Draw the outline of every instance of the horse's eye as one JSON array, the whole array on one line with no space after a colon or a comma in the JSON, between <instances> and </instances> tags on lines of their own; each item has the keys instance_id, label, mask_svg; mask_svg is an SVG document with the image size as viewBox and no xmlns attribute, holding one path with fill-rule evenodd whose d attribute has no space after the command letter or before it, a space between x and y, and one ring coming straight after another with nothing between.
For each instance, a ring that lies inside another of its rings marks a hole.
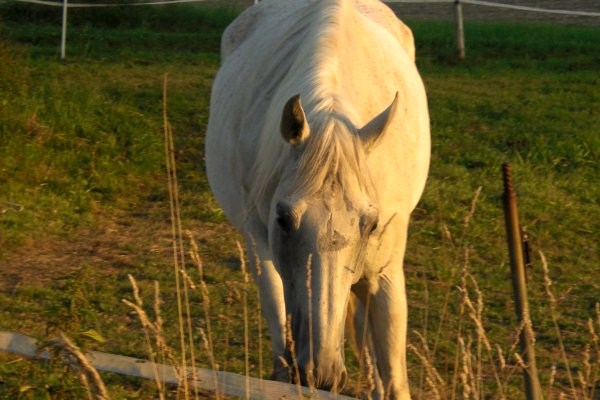
<instances>
[{"instance_id":1,"label":"horse's eye","mask_svg":"<svg viewBox=\"0 0 600 400\"><path fill-rule=\"evenodd\" d=\"M279 203L276 210L277 214L276 221L280 228L284 233L290 233L294 227L295 223L294 219L294 215L290 208L286 204Z\"/></svg>"},{"instance_id":2,"label":"horse's eye","mask_svg":"<svg viewBox=\"0 0 600 400\"><path fill-rule=\"evenodd\" d=\"M293 223L292 225L291 217L288 215L278 215L276 220L278 224L282 231L286 232L284 233L288 233L290 232L292 228Z\"/></svg>"}]
</instances>

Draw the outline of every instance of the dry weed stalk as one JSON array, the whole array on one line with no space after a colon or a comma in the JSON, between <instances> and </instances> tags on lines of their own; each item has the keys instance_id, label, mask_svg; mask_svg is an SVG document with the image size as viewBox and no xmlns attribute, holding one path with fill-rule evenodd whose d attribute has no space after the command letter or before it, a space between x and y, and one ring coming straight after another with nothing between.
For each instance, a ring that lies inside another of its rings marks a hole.
<instances>
[{"instance_id":1,"label":"dry weed stalk","mask_svg":"<svg viewBox=\"0 0 600 400\"><path fill-rule=\"evenodd\" d=\"M257 307L256 311L258 338L258 365L259 363L258 374L259 378L263 379L264 373L263 347L263 326L262 305L260 295L260 290L257 290Z\"/></svg>"},{"instance_id":2,"label":"dry weed stalk","mask_svg":"<svg viewBox=\"0 0 600 400\"><path fill-rule=\"evenodd\" d=\"M263 330L262 307L262 302L260 290L257 290L257 310L256 308L257 315L258 344L259 378L263 378L264 365L263 358ZM251 237L252 247L253 252L254 256L254 261L256 278L257 282L261 279L262 270L259 256L256 247L256 243L253 237Z\"/></svg>"},{"instance_id":3,"label":"dry weed stalk","mask_svg":"<svg viewBox=\"0 0 600 400\"><path fill-rule=\"evenodd\" d=\"M500 346L501 345L496 344L495 346L497 351L498 357L498 359L500 363L500 367L501 371L505 369L506 367L506 361L504 357L502 349Z\"/></svg>"},{"instance_id":4,"label":"dry weed stalk","mask_svg":"<svg viewBox=\"0 0 600 400\"><path fill-rule=\"evenodd\" d=\"M431 359L429 350L425 341L419 333L415 332L422 340L423 353L415 346L411 344L407 345L408 349L412 351L419 359L425 370L426 375L425 380L432 392L436 394L437 398L446 398L447 386L445 382L433 364Z\"/></svg>"},{"instance_id":5,"label":"dry weed stalk","mask_svg":"<svg viewBox=\"0 0 600 400\"><path fill-rule=\"evenodd\" d=\"M204 275L203 264L199 252L197 243L191 231L186 230L186 234L188 237L190 244L190 249L189 254L193 264L196 266L198 272L199 290L202 300L204 315L204 321L206 328L206 334L203 329L200 329L201 334L209 359L214 378L215 398L219 400L219 390L217 374L217 366L214 355L214 347L212 337L212 328L210 315L210 299L208 287L204 279ZM190 278L189 286L193 289L197 287ZM188 276L184 269L182 271L183 276Z\"/></svg>"},{"instance_id":6,"label":"dry weed stalk","mask_svg":"<svg viewBox=\"0 0 600 400\"><path fill-rule=\"evenodd\" d=\"M466 393L476 399L485 397L483 372L485 364L489 366L496 384L496 393L499 399L506 399L505 390L505 385L502 381L496 364L494 348L488 337L483 320L484 302L482 293L475 278L469 273L471 248L465 245L464 250L460 285L455 288L461 295L461 301L459 305L459 311L456 336L457 340L457 350L454 361L454 371L458 371L452 376L451 399L455 399L459 380L463 386L463 397ZM470 337L466 346L464 336L467 327L464 321L465 313L472 322L476 337L476 354L472 353L472 341ZM504 370L506 363L500 347L496 345L500 369ZM475 209L476 201L481 190L478 190L473 201L470 213L465 219L466 228ZM472 300L471 291L475 293L475 301Z\"/></svg>"},{"instance_id":7,"label":"dry weed stalk","mask_svg":"<svg viewBox=\"0 0 600 400\"><path fill-rule=\"evenodd\" d=\"M368 347L365 352L365 360L367 379L367 394L372 394L376 387L375 378L375 367Z\"/></svg>"},{"instance_id":8,"label":"dry weed stalk","mask_svg":"<svg viewBox=\"0 0 600 400\"><path fill-rule=\"evenodd\" d=\"M133 276L128 275L132 287L135 304L123 298L122 302L131 308L135 311L142 326L144 333L146 345L150 360L153 364L153 370L158 391L161 400L165 398L165 391L157 366L156 353L163 354L174 368L178 381L181 383L186 381L186 377L183 373L171 347L166 343L162 328L162 319L160 316L160 303L158 282L155 282L155 296L154 309L157 316L156 321L152 322L143 308L143 303L137 283ZM154 337L155 346L152 343L152 337Z\"/></svg>"},{"instance_id":9,"label":"dry weed stalk","mask_svg":"<svg viewBox=\"0 0 600 400\"><path fill-rule=\"evenodd\" d=\"M477 335L482 341L486 349L490 352L492 351L491 345L488 339L483 325L482 318L482 311L479 304L476 309L470 297L467 287L458 287L457 289L463 296L463 300L462 300L467 307L468 311L468 315L473 322L475 326ZM479 303L481 294L477 288L478 303ZM469 274L469 278L474 282L474 278Z\"/></svg>"},{"instance_id":10,"label":"dry weed stalk","mask_svg":"<svg viewBox=\"0 0 600 400\"><path fill-rule=\"evenodd\" d=\"M177 301L181 356L182 375L186 377L183 381L183 393L185 400L189 398L189 390L187 378L187 352L189 349L192 374L192 378L195 382L198 380L195 365L195 347L193 341L193 333L188 288L188 284L185 279L181 282L179 275L181 271L185 271L185 255L179 197L179 191L175 155L175 150L172 132L168 119L167 95L168 81L166 73L163 79L163 127L165 151L165 159L168 185L171 227L171 236L173 256L173 264L175 278ZM199 398L198 387L194 385L195 399ZM184 306L187 317L184 321L183 312ZM182 301L182 287L184 299ZM188 342L186 346L186 335Z\"/></svg>"},{"instance_id":11,"label":"dry weed stalk","mask_svg":"<svg viewBox=\"0 0 600 400\"><path fill-rule=\"evenodd\" d=\"M525 328L526 321L521 321L512 335L512 339L511 344L506 352L508 357L516 352L520 342L520 338L521 334ZM507 387L511 379L517 370L513 369L506 370L506 360L500 347L498 345L498 351L500 359L501 370L504 370L505 372L503 379L502 387Z\"/></svg>"},{"instance_id":12,"label":"dry weed stalk","mask_svg":"<svg viewBox=\"0 0 600 400\"><path fill-rule=\"evenodd\" d=\"M365 369L365 352L368 352L367 339L368 341L368 322L370 305L371 297L370 293L367 293L366 300L364 306L365 313L363 319L363 330L361 334L361 339L359 349L358 359L359 363L359 373L358 378L356 384L356 393L360 393L361 391L363 372Z\"/></svg>"},{"instance_id":13,"label":"dry weed stalk","mask_svg":"<svg viewBox=\"0 0 600 400\"><path fill-rule=\"evenodd\" d=\"M307 381L311 390L314 389L314 361L313 338L313 321L312 298L312 260L313 254L309 254L306 267L307 267L307 274L306 281L308 308L309 350L309 368L307 372Z\"/></svg>"},{"instance_id":14,"label":"dry weed stalk","mask_svg":"<svg viewBox=\"0 0 600 400\"><path fill-rule=\"evenodd\" d=\"M159 399L164 400L165 392L156 365L155 351L152 344L151 333L155 334L156 342L161 341L163 336L159 334L159 328L153 323L150 320L143 308L143 302L141 298L137 284L133 276L128 275L132 287L135 304L128 301L129 300L122 299L123 302L135 311L142 325L142 331L143 329L148 354L153 366L153 371L157 388L159 395ZM178 375L178 380L182 379ZM157 347L161 346L157 343Z\"/></svg>"},{"instance_id":15,"label":"dry weed stalk","mask_svg":"<svg viewBox=\"0 0 600 400\"><path fill-rule=\"evenodd\" d=\"M524 320L519 323L519 324L513 335L513 339L511 343L511 345L509 349L509 353L514 353L519 344L521 334L525 328L526 321Z\"/></svg>"},{"instance_id":16,"label":"dry weed stalk","mask_svg":"<svg viewBox=\"0 0 600 400\"><path fill-rule=\"evenodd\" d=\"M219 383L217 371L217 367L215 363L214 355L213 350L205 332L202 328L199 328L200 335L206 351L209 355L210 360L211 364L211 368L213 376L214 394L216 400L219 400L220 397L219 392Z\"/></svg>"},{"instance_id":17,"label":"dry weed stalk","mask_svg":"<svg viewBox=\"0 0 600 400\"><path fill-rule=\"evenodd\" d=\"M156 329L156 337L159 338L163 343L164 341L163 321L161 311L160 286L159 281L154 281L154 300L153 307L154 311L155 319L154 325ZM159 351L159 362L162 363L165 361L165 353L170 350L167 350L166 346L162 345L157 347ZM162 384L156 387L163 392L163 396L165 392L165 388ZM158 374L155 373L155 378L158 379ZM158 338L156 343L160 343ZM139 298L139 292L138 295Z\"/></svg>"},{"instance_id":18,"label":"dry weed stalk","mask_svg":"<svg viewBox=\"0 0 600 400\"><path fill-rule=\"evenodd\" d=\"M462 361L459 376L462 384L463 394L463 399L468 400L472 398L476 400L478 397L478 393L474 376L472 364L471 341L470 336L467 344L465 344L463 337L459 335L458 339L459 345L459 353L462 354L461 361Z\"/></svg>"},{"instance_id":19,"label":"dry weed stalk","mask_svg":"<svg viewBox=\"0 0 600 400\"><path fill-rule=\"evenodd\" d=\"M513 355L514 355L516 362L517 360L517 364L521 369L525 370L528 370L528 366L523 359L520 354L515 352Z\"/></svg>"},{"instance_id":20,"label":"dry weed stalk","mask_svg":"<svg viewBox=\"0 0 600 400\"><path fill-rule=\"evenodd\" d=\"M467 281L467 276L469 267L470 255L470 247L464 247L464 258L461 277L461 287L463 291L466 291ZM459 375L455 372L459 370L460 356L460 351L455 352L454 366L453 371L455 371L454 375L453 375L451 392L452 396L451 399L454 400L456 397L456 391L458 384ZM457 348L460 348L460 343L462 339L463 319L465 311L465 302L461 300L459 307L459 312L457 330L456 334L457 340ZM436 347L437 345L437 339L436 337Z\"/></svg>"},{"instance_id":21,"label":"dry weed stalk","mask_svg":"<svg viewBox=\"0 0 600 400\"><path fill-rule=\"evenodd\" d=\"M552 391L554 384L556 376L556 373L557 369L555 364L554 363L551 367L550 375L549 379L547 396L547 400L551 400L552 398Z\"/></svg>"},{"instance_id":22,"label":"dry weed stalk","mask_svg":"<svg viewBox=\"0 0 600 400\"><path fill-rule=\"evenodd\" d=\"M231 309L237 297L238 300L241 296L235 284L227 284L228 293L225 299L226 307L224 315L221 315L221 321L224 321L225 326L223 330L225 334L223 341L224 341L223 364L223 370L227 371L227 365L229 349L231 318Z\"/></svg>"},{"instance_id":23,"label":"dry weed stalk","mask_svg":"<svg viewBox=\"0 0 600 400\"><path fill-rule=\"evenodd\" d=\"M436 400L442 400L442 398L440 394L437 390L437 389L433 383L429 378L430 377L426 377L425 380L428 385L428 386L432 388L433 399Z\"/></svg>"},{"instance_id":24,"label":"dry weed stalk","mask_svg":"<svg viewBox=\"0 0 600 400\"><path fill-rule=\"evenodd\" d=\"M501 394L501 398L504 398L503 390L499 382L499 380L493 360L492 348L487 337L483 322L483 311L484 307L482 294L476 281L473 276L469 274L469 277L473 285L474 290L476 294L476 309L471 308L469 313L471 318L475 323L477 336L477 367L476 380L480 398L484 397L484 390L482 372L483 374L483 363L482 344L486 344L485 345L498 386Z\"/></svg>"},{"instance_id":25,"label":"dry weed stalk","mask_svg":"<svg viewBox=\"0 0 600 400\"><path fill-rule=\"evenodd\" d=\"M286 318L286 330L285 334L286 338L286 345L290 355L292 362L293 366L290 366L284 358L280 357L283 365L288 368L288 372L291 379L289 380L294 382L297 388L298 396L299 400L303 398L300 373L296 355L295 346L295 342L293 338L291 326L291 314L288 314Z\"/></svg>"},{"instance_id":26,"label":"dry weed stalk","mask_svg":"<svg viewBox=\"0 0 600 400\"><path fill-rule=\"evenodd\" d=\"M591 379L591 372L592 368L590 360L590 345L586 344L582 355L582 359L583 371L578 371L577 374L579 382L580 383L582 392L586 395L585 397L587 398L587 389Z\"/></svg>"},{"instance_id":27,"label":"dry weed stalk","mask_svg":"<svg viewBox=\"0 0 600 400\"><path fill-rule=\"evenodd\" d=\"M477 357L477 387L483 390L482 380L481 376L483 359L480 348L481 344L483 344L487 353L490 363L493 375L497 385L500 399L505 399L504 388L502 383L494 361L493 350L485 329L483 321L483 296L476 281L472 275L466 272L466 276L471 282L477 297L476 307L473 303L469 295L468 287L459 287L458 289L463 295L463 303L467 306L469 317L474 323L478 340L477 343L478 348ZM480 397L484 394L480 392ZM500 361L502 366L503 360Z\"/></svg>"},{"instance_id":28,"label":"dry weed stalk","mask_svg":"<svg viewBox=\"0 0 600 400\"><path fill-rule=\"evenodd\" d=\"M51 349L59 353L62 358L62 362L74 371L86 389L90 400L109 400L108 392L100 375L88 359L74 343L65 335L60 331L58 337L47 341L40 345L37 351L39 355L44 349Z\"/></svg>"},{"instance_id":29,"label":"dry weed stalk","mask_svg":"<svg viewBox=\"0 0 600 400\"><path fill-rule=\"evenodd\" d=\"M428 323L429 319L429 306L430 308L429 299L428 278L426 273L423 271L421 274L424 289L423 293L424 297L424 305L422 314L423 336L426 340L428 333L429 327ZM419 375L419 389L422 393L424 384L425 376L425 371L422 365Z\"/></svg>"},{"instance_id":30,"label":"dry weed stalk","mask_svg":"<svg viewBox=\"0 0 600 400\"><path fill-rule=\"evenodd\" d=\"M155 325L159 336L164 337L163 332L163 321L161 311L161 306L162 302L160 298L160 285L158 281L154 281L154 302L153 306L155 317Z\"/></svg>"},{"instance_id":31,"label":"dry weed stalk","mask_svg":"<svg viewBox=\"0 0 600 400\"><path fill-rule=\"evenodd\" d=\"M588 323L588 329L590 333L591 343L595 351L595 363L593 367L594 370L591 375L590 382L590 399L597 399L596 388L599 382L600 366L600 340L597 332L594 326L594 320L591 318L589 318ZM600 303L596 303L595 312L596 310L596 321L598 329L600 330Z\"/></svg>"},{"instance_id":32,"label":"dry weed stalk","mask_svg":"<svg viewBox=\"0 0 600 400\"><path fill-rule=\"evenodd\" d=\"M246 399L250 399L250 375L249 352L249 330L248 307L248 295L249 275L247 271L246 263L243 249L240 243L236 242L239 253L241 270L243 277L243 288L242 292L243 304L244 336L244 349L245 365L246 387Z\"/></svg>"},{"instance_id":33,"label":"dry weed stalk","mask_svg":"<svg viewBox=\"0 0 600 400\"><path fill-rule=\"evenodd\" d=\"M455 244L449 231L446 225L443 225L448 241L452 246L455 251L454 260L454 264L457 265L462 253L464 256L464 261L463 266L468 263L469 249L465 244L465 240L472 220L476 211L478 201L482 191L483 187L479 186L476 190L471 201L471 205L469 210L463 220L463 229L459 241ZM443 302L441 314L436 332L432 351L433 357L435 357L440 340L448 314L448 307L454 286L453 282L456 275L456 268L453 268L446 290L445 298ZM458 320L457 335L461 335L462 325L462 320L464 309L461 304L460 314ZM455 374L452 385L452 399L455 399L455 391L457 380ZM455 372L459 362L457 353L454 362Z\"/></svg>"},{"instance_id":34,"label":"dry weed stalk","mask_svg":"<svg viewBox=\"0 0 600 400\"><path fill-rule=\"evenodd\" d=\"M421 343L423 350L423 355L425 358L425 367L428 373L428 376L434 381L438 383L441 388L442 392L446 392L446 383L436 369L433 364L433 356L428 347L427 342L425 337L418 332L414 331Z\"/></svg>"},{"instance_id":35,"label":"dry weed stalk","mask_svg":"<svg viewBox=\"0 0 600 400\"><path fill-rule=\"evenodd\" d=\"M559 326L558 321L557 301L551 289L553 283L549 276L549 271L546 259L542 251L539 251L540 258L542 263L544 284L545 290L550 302L551 316L557 337L561 354L566 370L573 398L578 398L578 397L566 352Z\"/></svg>"},{"instance_id":36,"label":"dry weed stalk","mask_svg":"<svg viewBox=\"0 0 600 400\"><path fill-rule=\"evenodd\" d=\"M476 210L476 206L480 195L483 188L484 187L480 186L476 189L476 191L471 202L471 207L469 211L466 215L463 221L463 233L461 239L461 243L464 242L464 238L466 237L467 230Z\"/></svg>"}]
</instances>

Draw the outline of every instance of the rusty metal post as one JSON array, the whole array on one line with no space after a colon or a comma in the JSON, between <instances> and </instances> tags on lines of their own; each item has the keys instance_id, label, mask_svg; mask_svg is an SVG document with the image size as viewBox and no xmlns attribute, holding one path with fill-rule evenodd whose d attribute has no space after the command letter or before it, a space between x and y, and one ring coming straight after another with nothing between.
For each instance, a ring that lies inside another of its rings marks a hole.
<instances>
[{"instance_id":1,"label":"rusty metal post","mask_svg":"<svg viewBox=\"0 0 600 400\"><path fill-rule=\"evenodd\" d=\"M522 327L520 335L520 345L522 357L525 364L524 377L527 400L543 400L542 392L537 372L534 344L535 340L530 316L526 285L525 266L522 241L515 193L512 181L512 173L510 164L506 163L502 165L504 188L503 201L511 268L513 287L515 298L515 306L518 323Z\"/></svg>"}]
</instances>

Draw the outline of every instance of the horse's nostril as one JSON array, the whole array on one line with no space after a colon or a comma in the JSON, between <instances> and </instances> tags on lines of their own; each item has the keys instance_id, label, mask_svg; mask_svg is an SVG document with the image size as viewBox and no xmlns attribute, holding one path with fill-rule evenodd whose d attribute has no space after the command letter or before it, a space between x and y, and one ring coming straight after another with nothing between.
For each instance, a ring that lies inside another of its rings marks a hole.
<instances>
[{"instance_id":1,"label":"horse's nostril","mask_svg":"<svg viewBox=\"0 0 600 400\"><path fill-rule=\"evenodd\" d=\"M343 389L347 382L347 372L343 364L335 364L325 369L320 367L310 368L310 365L299 366L298 370L300 378L300 383L304 386L313 387L322 390L337 392ZM292 381L295 381L295 377L292 375Z\"/></svg>"},{"instance_id":2,"label":"horse's nostril","mask_svg":"<svg viewBox=\"0 0 600 400\"><path fill-rule=\"evenodd\" d=\"M379 217L377 211L372 211L361 216L360 223L360 232L362 236L366 236L370 235L377 229Z\"/></svg>"}]
</instances>

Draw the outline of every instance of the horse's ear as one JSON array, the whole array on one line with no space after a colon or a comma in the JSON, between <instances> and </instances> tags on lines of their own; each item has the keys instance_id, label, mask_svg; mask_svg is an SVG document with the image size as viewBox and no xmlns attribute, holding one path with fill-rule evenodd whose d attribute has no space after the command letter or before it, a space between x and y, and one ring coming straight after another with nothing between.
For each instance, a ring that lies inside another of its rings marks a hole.
<instances>
[{"instance_id":1,"label":"horse's ear","mask_svg":"<svg viewBox=\"0 0 600 400\"><path fill-rule=\"evenodd\" d=\"M309 134L309 129L305 114L300 102L300 95L295 95L287 101L284 107L281 120L280 129L284 140L293 145L298 145L305 141Z\"/></svg>"},{"instance_id":2,"label":"horse's ear","mask_svg":"<svg viewBox=\"0 0 600 400\"><path fill-rule=\"evenodd\" d=\"M398 92L397 91L394 99L389 107L386 108L383 112L378 115L359 130L359 136L366 148L370 147L381 135L385 131L396 112L398 101Z\"/></svg>"}]
</instances>

